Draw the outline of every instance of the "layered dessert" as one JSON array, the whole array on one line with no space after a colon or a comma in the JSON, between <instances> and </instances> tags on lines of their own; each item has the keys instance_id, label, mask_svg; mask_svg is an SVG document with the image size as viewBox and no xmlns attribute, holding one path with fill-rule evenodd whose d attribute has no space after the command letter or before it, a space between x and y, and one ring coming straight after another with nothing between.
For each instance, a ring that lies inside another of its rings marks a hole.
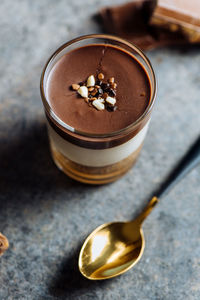
<instances>
[{"instance_id":1,"label":"layered dessert","mask_svg":"<svg viewBox=\"0 0 200 300\"><path fill-rule=\"evenodd\" d=\"M56 164L71 177L83 182L99 184L113 181L125 173L132 165L139 153L147 130L150 116L148 110L151 105L152 91L151 80L146 69L138 58L138 55L134 55L120 46L107 43L94 43L76 48L66 52L54 61L49 69L43 84L45 98L50 108L46 110L52 155Z\"/></svg>"}]
</instances>

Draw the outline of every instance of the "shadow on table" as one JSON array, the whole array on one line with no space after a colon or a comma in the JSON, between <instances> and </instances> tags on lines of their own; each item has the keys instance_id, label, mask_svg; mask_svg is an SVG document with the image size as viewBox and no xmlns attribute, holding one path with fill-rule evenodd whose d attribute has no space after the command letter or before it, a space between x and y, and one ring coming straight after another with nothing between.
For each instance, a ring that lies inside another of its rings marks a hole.
<instances>
[{"instance_id":1,"label":"shadow on table","mask_svg":"<svg viewBox=\"0 0 200 300\"><path fill-rule=\"evenodd\" d=\"M18 220L18 231L25 229L27 233L26 223L23 227L23 222L28 222L22 218L24 213L20 214L26 206L32 207L41 206L48 202L49 203L57 201L52 195L59 195L59 202L73 199L73 195L78 193L84 196L88 189L93 190L99 188L95 186L91 186L79 183L71 179L61 172L55 165L51 157L45 123L44 121L40 122L30 122L26 125L22 123L20 130L8 129L10 136L6 135L1 138L0 156L0 189L2 198L1 203L1 209L0 220L2 225L1 230L8 227L13 228L13 223L10 224L7 213L8 211L12 214L9 218L17 216ZM77 266L79 248L76 252L61 263L60 270L54 275L54 279L49 284L49 292L53 295L71 295L76 291L87 289L91 286L95 287L97 283L91 282L82 277ZM60 196L64 192L65 197ZM32 210L28 211L32 214ZM33 209L33 214L36 212Z\"/></svg>"},{"instance_id":2,"label":"shadow on table","mask_svg":"<svg viewBox=\"0 0 200 300\"><path fill-rule=\"evenodd\" d=\"M17 130L13 129L8 131L9 137L3 138L1 140L0 155L0 189L5 201L2 201L1 206L2 210L4 205L8 205L12 202L16 204L17 201L22 207L24 201L29 201L32 206L34 201L38 201L35 195L39 193L46 193L50 191L59 192L69 190L79 189L85 191L91 187L87 185L79 183L69 178L56 167L51 157L45 123L44 120L40 122L36 120L35 122L30 122L26 125L21 124L21 128ZM29 197L25 197L27 191Z\"/></svg>"},{"instance_id":3,"label":"shadow on table","mask_svg":"<svg viewBox=\"0 0 200 300\"><path fill-rule=\"evenodd\" d=\"M78 258L81 245L80 245L73 255L69 256L67 259L62 261L60 268L57 273L51 281L49 285L49 292L52 296L57 297L60 299L72 299L73 294L75 298L79 296L89 292L92 297L92 292L98 287L104 288L113 282L116 278L100 281L92 281L87 279L83 277L79 271L77 261L78 263Z\"/></svg>"}]
</instances>

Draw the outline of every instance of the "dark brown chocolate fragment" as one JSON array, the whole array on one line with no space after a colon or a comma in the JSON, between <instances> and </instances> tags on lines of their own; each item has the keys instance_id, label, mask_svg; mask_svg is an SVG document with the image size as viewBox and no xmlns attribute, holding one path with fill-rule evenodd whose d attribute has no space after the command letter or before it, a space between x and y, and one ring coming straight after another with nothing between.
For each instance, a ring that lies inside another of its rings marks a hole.
<instances>
[{"instance_id":1,"label":"dark brown chocolate fragment","mask_svg":"<svg viewBox=\"0 0 200 300\"><path fill-rule=\"evenodd\" d=\"M102 85L102 81L101 80L97 80L96 83L97 85L101 86Z\"/></svg>"},{"instance_id":2,"label":"dark brown chocolate fragment","mask_svg":"<svg viewBox=\"0 0 200 300\"><path fill-rule=\"evenodd\" d=\"M101 86L102 89L105 90L108 88L109 88L109 84L107 83L102 83Z\"/></svg>"},{"instance_id":3,"label":"dark brown chocolate fragment","mask_svg":"<svg viewBox=\"0 0 200 300\"><path fill-rule=\"evenodd\" d=\"M115 97L116 96L116 92L112 89L109 90L109 94L111 97Z\"/></svg>"},{"instance_id":4,"label":"dark brown chocolate fragment","mask_svg":"<svg viewBox=\"0 0 200 300\"><path fill-rule=\"evenodd\" d=\"M117 107L116 105L114 106L108 105L107 103L106 108L109 112L113 112L116 111Z\"/></svg>"}]
</instances>

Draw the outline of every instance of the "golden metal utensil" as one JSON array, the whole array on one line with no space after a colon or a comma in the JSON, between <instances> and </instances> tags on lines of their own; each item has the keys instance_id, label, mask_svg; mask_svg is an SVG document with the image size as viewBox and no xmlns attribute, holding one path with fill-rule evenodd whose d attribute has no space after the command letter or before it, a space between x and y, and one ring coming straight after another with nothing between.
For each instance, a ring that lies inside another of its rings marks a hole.
<instances>
[{"instance_id":1,"label":"golden metal utensil","mask_svg":"<svg viewBox=\"0 0 200 300\"><path fill-rule=\"evenodd\" d=\"M90 234L84 243L80 252L79 259L79 271L87 278L93 280L99 280L111 278L119 275L127 271L135 265L140 259L144 251L145 243L142 227L143 222L157 203L159 199L167 194L172 187L200 162L200 136L195 143L168 177L166 181L161 185L159 189L152 198L141 214L134 220L129 222L115 222L104 224L99 227Z\"/></svg>"}]
</instances>

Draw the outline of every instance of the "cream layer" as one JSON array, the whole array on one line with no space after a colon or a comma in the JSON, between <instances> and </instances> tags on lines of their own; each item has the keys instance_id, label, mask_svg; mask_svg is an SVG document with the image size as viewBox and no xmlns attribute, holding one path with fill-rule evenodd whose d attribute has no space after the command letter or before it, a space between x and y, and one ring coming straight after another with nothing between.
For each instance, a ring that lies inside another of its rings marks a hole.
<instances>
[{"instance_id":1,"label":"cream layer","mask_svg":"<svg viewBox=\"0 0 200 300\"><path fill-rule=\"evenodd\" d=\"M81 147L71 143L60 136L56 132L47 122L48 131L50 140L59 152L63 154L64 156L72 161L82 165L94 167L100 167L110 165L118 162L124 159L138 149L143 142L148 129L150 119L144 127L143 127L141 131L136 134L133 138L123 144L111 148L105 149L90 149Z\"/></svg>"}]
</instances>

